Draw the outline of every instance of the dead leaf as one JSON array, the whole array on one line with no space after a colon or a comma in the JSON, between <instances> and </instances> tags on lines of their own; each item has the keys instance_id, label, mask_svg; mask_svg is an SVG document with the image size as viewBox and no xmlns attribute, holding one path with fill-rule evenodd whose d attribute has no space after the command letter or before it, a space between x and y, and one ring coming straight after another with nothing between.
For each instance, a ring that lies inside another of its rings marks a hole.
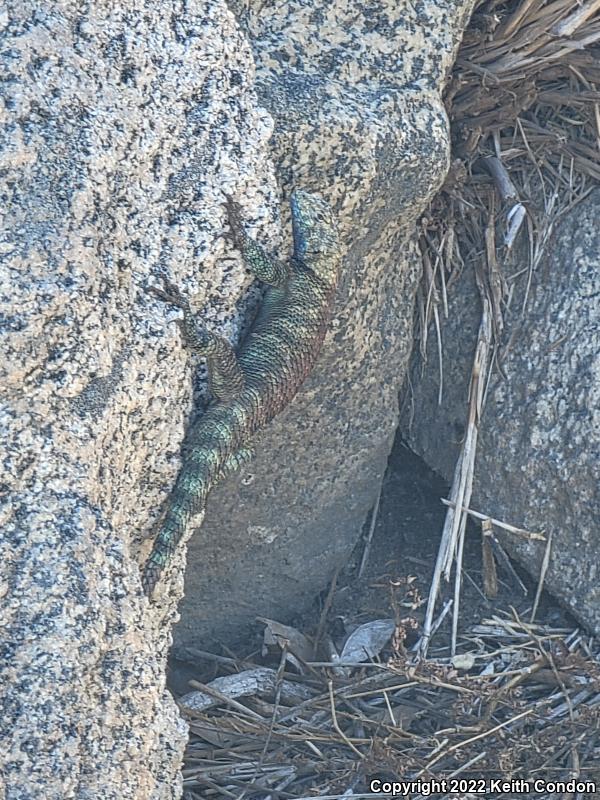
<instances>
[{"instance_id":1,"label":"dead leaf","mask_svg":"<svg viewBox=\"0 0 600 800\"><path fill-rule=\"evenodd\" d=\"M295 628L284 625L276 621L265 618L259 617L256 619L266 625L264 633L264 643L265 647L277 646L294 656L302 662L307 662L312 660L313 656L313 644L307 637ZM299 670L302 665L295 658L288 658Z\"/></svg>"},{"instance_id":2,"label":"dead leaf","mask_svg":"<svg viewBox=\"0 0 600 800\"><path fill-rule=\"evenodd\" d=\"M346 641L340 656L340 662L345 665L356 664L369 660L380 653L391 637L396 626L393 619L383 619L369 622L362 625L352 632Z\"/></svg>"}]
</instances>

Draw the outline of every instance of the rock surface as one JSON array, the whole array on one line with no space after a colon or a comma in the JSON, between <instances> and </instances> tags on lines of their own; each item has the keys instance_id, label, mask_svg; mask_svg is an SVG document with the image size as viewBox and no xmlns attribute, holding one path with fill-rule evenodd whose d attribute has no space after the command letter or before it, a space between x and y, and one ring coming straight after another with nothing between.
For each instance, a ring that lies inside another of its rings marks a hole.
<instances>
[{"instance_id":1,"label":"rock surface","mask_svg":"<svg viewBox=\"0 0 600 800\"><path fill-rule=\"evenodd\" d=\"M420 268L408 234L411 222L444 175L447 163L447 125L438 96L469 9L469 3L372 6L355 15L342 5L304 7L301 3L247 11L245 22L255 53L223 1L151 4L145 0L48 5L18 0L0 10L2 101L0 277L2 430L0 492L1 686L0 764L6 800L85 798L157 800L181 795L179 768L186 732L163 681L185 552L181 548L159 602L150 607L141 596L138 566L149 550L148 535L179 467L179 451L192 402L191 360L182 347L173 311L144 292L164 272L189 294L209 325L235 342L255 293L237 255L224 240L224 191L238 198L254 235L283 255L289 244L288 216L279 221L279 182L286 196L292 182L320 191L335 205L349 253L334 324L319 369L288 413L262 434L252 471L215 493L196 553L182 642L223 628L225 636L238 635L247 621L281 603L282 613L318 589L353 542L378 486L396 422L396 392L409 349L412 299ZM254 57L260 63L259 101L254 84Z\"/></svg>"},{"instance_id":2,"label":"rock surface","mask_svg":"<svg viewBox=\"0 0 600 800\"><path fill-rule=\"evenodd\" d=\"M596 191L559 221L545 258L536 271L523 320L514 322L507 334L513 342L501 361L506 380L496 375L489 389L478 445L472 508L516 526L552 535L552 555L545 584L592 631L600 634L600 592L598 585L600 554L600 231L597 223L600 212L600 191ZM449 315L442 328L444 387L442 406L437 405L439 378L435 334L431 332L429 359L424 368L416 357L410 372L411 401L418 410L410 427L405 416L402 425L410 446L450 481L464 428L469 380L481 308L472 271L466 268L451 294ZM539 575L545 544L497 532L504 544L535 577ZM528 280L525 274L513 295L512 307L520 310Z\"/></svg>"},{"instance_id":3,"label":"rock surface","mask_svg":"<svg viewBox=\"0 0 600 800\"><path fill-rule=\"evenodd\" d=\"M272 122L255 100L252 55L231 13L222 2L191 3L186 12L177 4L140 2L47 5L19 0L0 11L2 82L1 204L4 216L0 245L1 374L0 577L2 612L0 627L0 768L6 800L169 798L181 794L180 762L187 731L165 686L165 658L171 635L141 598L137 560L141 541L175 475L190 397L187 361L167 309L143 291L163 271L209 304L212 322L230 335L237 327L233 303L250 281L235 256L225 260L223 190L240 192L264 218L275 187L267 149Z\"/></svg>"},{"instance_id":4,"label":"rock surface","mask_svg":"<svg viewBox=\"0 0 600 800\"><path fill-rule=\"evenodd\" d=\"M413 300L421 268L411 237L411 225L444 176L448 165L448 129L440 92L470 10L469 2L360 4L295 2L271 5L255 2L237 8L255 54L258 97L274 118L273 150L278 174L286 192L294 183L322 193L334 205L347 254L332 327L316 367L293 403L256 438L257 457L246 470L212 492L202 527L191 540L181 621L175 630L176 652L184 656L187 646L205 648L217 640L230 642L247 634L257 615L284 619L309 602L350 554L379 489L397 424L397 398L412 343Z\"/></svg>"}]
</instances>

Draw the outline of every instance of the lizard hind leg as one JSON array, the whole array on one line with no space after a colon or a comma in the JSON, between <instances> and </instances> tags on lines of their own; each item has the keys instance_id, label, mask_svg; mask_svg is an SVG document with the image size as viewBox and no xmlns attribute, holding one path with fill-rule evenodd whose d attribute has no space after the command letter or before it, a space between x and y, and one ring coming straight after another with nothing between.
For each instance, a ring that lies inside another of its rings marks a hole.
<instances>
[{"instance_id":1,"label":"lizard hind leg","mask_svg":"<svg viewBox=\"0 0 600 800\"><path fill-rule=\"evenodd\" d=\"M254 458L255 453L253 447L242 447L228 457L222 467L218 477L218 482L222 481L248 463Z\"/></svg>"},{"instance_id":2,"label":"lizard hind leg","mask_svg":"<svg viewBox=\"0 0 600 800\"><path fill-rule=\"evenodd\" d=\"M164 302L169 303L184 310L184 312L191 312L189 301L176 285L163 275L162 277L163 283L163 289L152 285L147 287L146 292L153 294Z\"/></svg>"},{"instance_id":3,"label":"lizard hind leg","mask_svg":"<svg viewBox=\"0 0 600 800\"><path fill-rule=\"evenodd\" d=\"M210 393L216 401L225 402L232 400L239 396L245 385L244 375L234 350L225 338L202 329L202 340L197 339L198 328L194 331L193 338L189 335L189 331L186 329L185 339L199 354L205 356L207 360L208 381ZM200 347L195 343L200 341Z\"/></svg>"},{"instance_id":4,"label":"lizard hind leg","mask_svg":"<svg viewBox=\"0 0 600 800\"><path fill-rule=\"evenodd\" d=\"M223 337L207 330L193 313L189 306L183 307L184 315L183 320L179 322L185 344L197 354L206 358L210 393L215 400L221 402L226 402L235 398L241 393L244 387L244 376L235 352L229 342Z\"/></svg>"}]
</instances>

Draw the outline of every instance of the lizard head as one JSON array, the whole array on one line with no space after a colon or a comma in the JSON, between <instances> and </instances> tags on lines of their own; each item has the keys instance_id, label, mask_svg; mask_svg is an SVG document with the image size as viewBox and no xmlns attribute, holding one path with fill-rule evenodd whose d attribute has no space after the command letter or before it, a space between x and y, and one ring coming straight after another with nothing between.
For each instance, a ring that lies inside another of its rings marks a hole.
<instances>
[{"instance_id":1,"label":"lizard head","mask_svg":"<svg viewBox=\"0 0 600 800\"><path fill-rule=\"evenodd\" d=\"M294 246L294 256L308 267L322 280L335 283L340 264L341 254L339 239L334 218L330 207L320 196L301 189L295 189L292 193L290 200L292 219Z\"/></svg>"}]
</instances>

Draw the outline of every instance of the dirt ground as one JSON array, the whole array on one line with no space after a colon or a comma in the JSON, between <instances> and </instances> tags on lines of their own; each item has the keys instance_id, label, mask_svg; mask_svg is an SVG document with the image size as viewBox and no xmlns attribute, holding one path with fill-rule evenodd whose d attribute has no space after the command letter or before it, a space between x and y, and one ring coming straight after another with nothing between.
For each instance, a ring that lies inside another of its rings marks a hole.
<instances>
[{"instance_id":1,"label":"dirt ground","mask_svg":"<svg viewBox=\"0 0 600 800\"><path fill-rule=\"evenodd\" d=\"M409 794L415 800L428 797L546 798L559 796L582 800L599 795L583 791L556 793L547 781L575 778L600 787L600 659L593 641L550 595L542 598L534 625L529 620L537 583L514 566L515 574L498 565L498 596L490 601L483 594L481 533L475 526L469 531L465 552L456 657L450 653L450 613L432 638L426 661L415 654L444 517L443 503L448 487L398 440L391 454L366 565L358 578L371 520L351 559L307 612L292 620L258 621L249 641L235 651L205 652L199 644L194 663L172 663L170 685L191 728L184 764L185 799L232 797L259 800L304 800L311 797L390 797L372 790L372 781L422 780L422 788ZM354 636L381 625L388 632L369 656L359 644L359 658L336 667ZM433 780L458 781L459 791L432 791ZM542 789L523 790L518 780L539 780ZM514 780L513 791L499 790L491 781ZM452 587L445 587L438 609L451 597Z\"/></svg>"},{"instance_id":2,"label":"dirt ground","mask_svg":"<svg viewBox=\"0 0 600 800\"><path fill-rule=\"evenodd\" d=\"M359 543L351 562L339 578L330 617L338 616L357 624L373 619L394 615L393 585L412 576L416 579L413 584L422 598L426 599L438 549L446 509L440 500L448 496L448 485L434 473L398 438L390 456L369 558L362 579L355 577L365 543ZM537 583L513 562L515 570L527 590L525 595L522 587L509 572L498 566L498 596L491 601L483 595L481 530L478 525L469 523L465 548L464 573L459 630L499 611L513 607L523 619L530 613ZM550 595L544 593L536 619L544 623L564 627L577 627L575 622ZM447 646L450 620L448 616L433 641L433 654L437 642ZM420 624L424 613L424 604L413 613ZM445 597L451 598L452 585L445 585Z\"/></svg>"},{"instance_id":3,"label":"dirt ground","mask_svg":"<svg viewBox=\"0 0 600 800\"><path fill-rule=\"evenodd\" d=\"M440 500L448 494L448 485L407 447L399 436L391 452L385 477L371 546L362 576L358 574L371 521L365 521L364 533L348 563L338 573L327 613L326 626L333 639L342 640L351 629L371 620L408 616L421 625L445 515L445 507ZM522 584L500 565L498 569L498 596L491 601L483 595L481 534L478 526L469 522L465 551L459 630L465 630L484 618L512 608L523 618L529 617L537 583L513 561L513 566ZM214 676L214 664L204 663L191 664L172 661L169 685L176 694L186 692L189 678L205 681ZM316 598L312 609L290 620L277 620L291 625L309 636L314 636L323 620L323 613L331 587ZM536 618L538 622L558 627L577 628L576 621L545 591ZM256 658L261 651L264 626L258 622L250 638L235 653L226 653L241 659ZM439 648L447 652L450 633L450 614L432 640L430 655L434 656ZM408 580L419 605L408 609L405 596ZM419 636L417 628L407 636L406 646L409 650ZM443 584L444 595L438 605L452 596L452 584Z\"/></svg>"}]
</instances>

